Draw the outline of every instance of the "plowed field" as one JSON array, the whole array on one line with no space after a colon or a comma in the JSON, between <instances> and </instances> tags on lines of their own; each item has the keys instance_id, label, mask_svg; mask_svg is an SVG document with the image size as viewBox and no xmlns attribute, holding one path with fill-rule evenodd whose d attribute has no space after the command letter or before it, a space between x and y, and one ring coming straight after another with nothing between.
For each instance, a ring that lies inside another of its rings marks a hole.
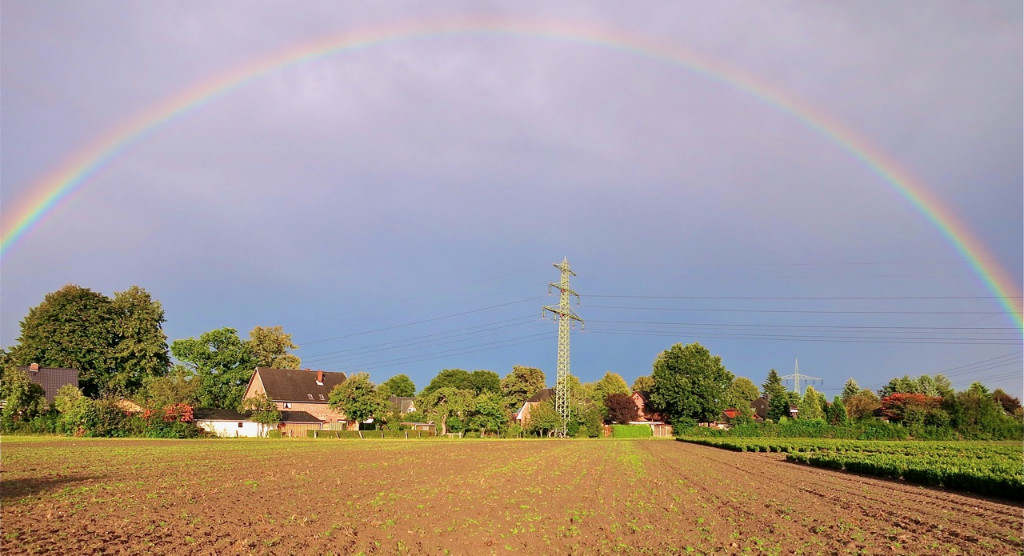
<instances>
[{"instance_id":1,"label":"plowed field","mask_svg":"<svg viewBox=\"0 0 1024 556\"><path fill-rule=\"evenodd\" d=\"M801 553L1020 554L1024 521L1022 505L786 463L779 454L738 453L666 440L586 441L396 441L224 440L175 441L8 438L1 445L2 554L48 553L187 554L523 553L528 554L672 553Z\"/></svg>"}]
</instances>

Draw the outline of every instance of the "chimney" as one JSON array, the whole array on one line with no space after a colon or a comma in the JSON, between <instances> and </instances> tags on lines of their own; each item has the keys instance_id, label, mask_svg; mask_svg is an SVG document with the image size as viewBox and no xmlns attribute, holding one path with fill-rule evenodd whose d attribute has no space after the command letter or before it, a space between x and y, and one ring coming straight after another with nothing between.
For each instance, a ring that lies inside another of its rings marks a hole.
<instances>
[{"instance_id":1,"label":"chimney","mask_svg":"<svg viewBox=\"0 0 1024 556\"><path fill-rule=\"evenodd\" d=\"M30 370L34 372L38 372L40 368L39 364L37 363L32 363L29 368L30 368Z\"/></svg>"},{"instance_id":2,"label":"chimney","mask_svg":"<svg viewBox=\"0 0 1024 556\"><path fill-rule=\"evenodd\" d=\"M317 373L317 377L316 381L318 385L323 385L324 372L322 370L318 370Z\"/></svg>"}]
</instances>

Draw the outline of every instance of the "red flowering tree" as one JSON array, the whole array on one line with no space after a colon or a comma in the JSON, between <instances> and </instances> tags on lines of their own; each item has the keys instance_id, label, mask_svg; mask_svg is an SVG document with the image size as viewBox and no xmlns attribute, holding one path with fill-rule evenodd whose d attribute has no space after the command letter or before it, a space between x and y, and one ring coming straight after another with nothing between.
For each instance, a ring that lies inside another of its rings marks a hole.
<instances>
[{"instance_id":1,"label":"red flowering tree","mask_svg":"<svg viewBox=\"0 0 1024 556\"><path fill-rule=\"evenodd\" d=\"M190 423L194 421L193 408L191 405L182 403L176 403L165 407L163 420L166 422L175 422Z\"/></svg>"},{"instance_id":2,"label":"red flowering tree","mask_svg":"<svg viewBox=\"0 0 1024 556\"><path fill-rule=\"evenodd\" d=\"M895 393L884 397L881 401L882 413L892 421L899 421L914 420L940 407L942 401L942 397L928 396L923 394L909 393Z\"/></svg>"}]
</instances>

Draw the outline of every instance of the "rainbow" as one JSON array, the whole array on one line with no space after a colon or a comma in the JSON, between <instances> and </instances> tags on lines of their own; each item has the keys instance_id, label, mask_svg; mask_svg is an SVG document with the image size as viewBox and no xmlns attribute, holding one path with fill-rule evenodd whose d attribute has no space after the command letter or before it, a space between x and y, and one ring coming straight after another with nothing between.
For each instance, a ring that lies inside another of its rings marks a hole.
<instances>
[{"instance_id":1,"label":"rainbow","mask_svg":"<svg viewBox=\"0 0 1024 556\"><path fill-rule=\"evenodd\" d=\"M685 49L656 43L644 38L617 31L551 22L468 19L439 21L416 21L384 28L329 36L287 48L196 84L161 101L106 132L34 183L27 194L16 202L12 218L3 218L4 228L0 241L0 259L41 219L103 168L137 142L178 118L271 72L328 55L359 50L383 44L448 36L515 36L569 42L630 53L682 68L746 93L793 117L863 163L931 222L969 265L984 284L996 297L1017 328L1024 332L1020 288L1007 272L963 223L917 179L886 154L833 118L783 91L738 70Z\"/></svg>"}]
</instances>

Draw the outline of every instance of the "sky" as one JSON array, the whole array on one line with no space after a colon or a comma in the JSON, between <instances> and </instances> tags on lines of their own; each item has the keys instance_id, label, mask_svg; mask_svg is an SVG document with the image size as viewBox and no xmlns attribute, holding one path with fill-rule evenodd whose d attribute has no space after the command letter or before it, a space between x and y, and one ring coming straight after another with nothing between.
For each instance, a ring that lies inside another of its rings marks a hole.
<instances>
[{"instance_id":1,"label":"sky","mask_svg":"<svg viewBox=\"0 0 1024 556\"><path fill-rule=\"evenodd\" d=\"M1024 117L1021 2L524 2L18 1L2 0L0 223L5 245L0 262L0 346L17 344L20 320L49 293L71 282L109 295L138 284L163 305L169 342L229 326L245 337L254 326L281 326L292 335L305 368L368 373L377 383L404 372L421 388L443 368L490 369L503 376L515 365L539 366L554 383L557 327L541 307L558 304L556 263L568 259L584 325L571 334L571 372L587 383L612 370L631 381L649 373L657 354L676 343L705 345L732 372L761 384L772 367L787 376L798 370L831 397L851 378L876 391L895 376L945 373L960 390L975 381L1022 396L1022 334L1000 295L1020 307L1024 277ZM979 272L934 221L885 176L898 170L903 182L943 206L989 257ZM64 171L68 193L9 243L16 225ZM982 274L1002 272L1002 293L985 284Z\"/></svg>"}]
</instances>

